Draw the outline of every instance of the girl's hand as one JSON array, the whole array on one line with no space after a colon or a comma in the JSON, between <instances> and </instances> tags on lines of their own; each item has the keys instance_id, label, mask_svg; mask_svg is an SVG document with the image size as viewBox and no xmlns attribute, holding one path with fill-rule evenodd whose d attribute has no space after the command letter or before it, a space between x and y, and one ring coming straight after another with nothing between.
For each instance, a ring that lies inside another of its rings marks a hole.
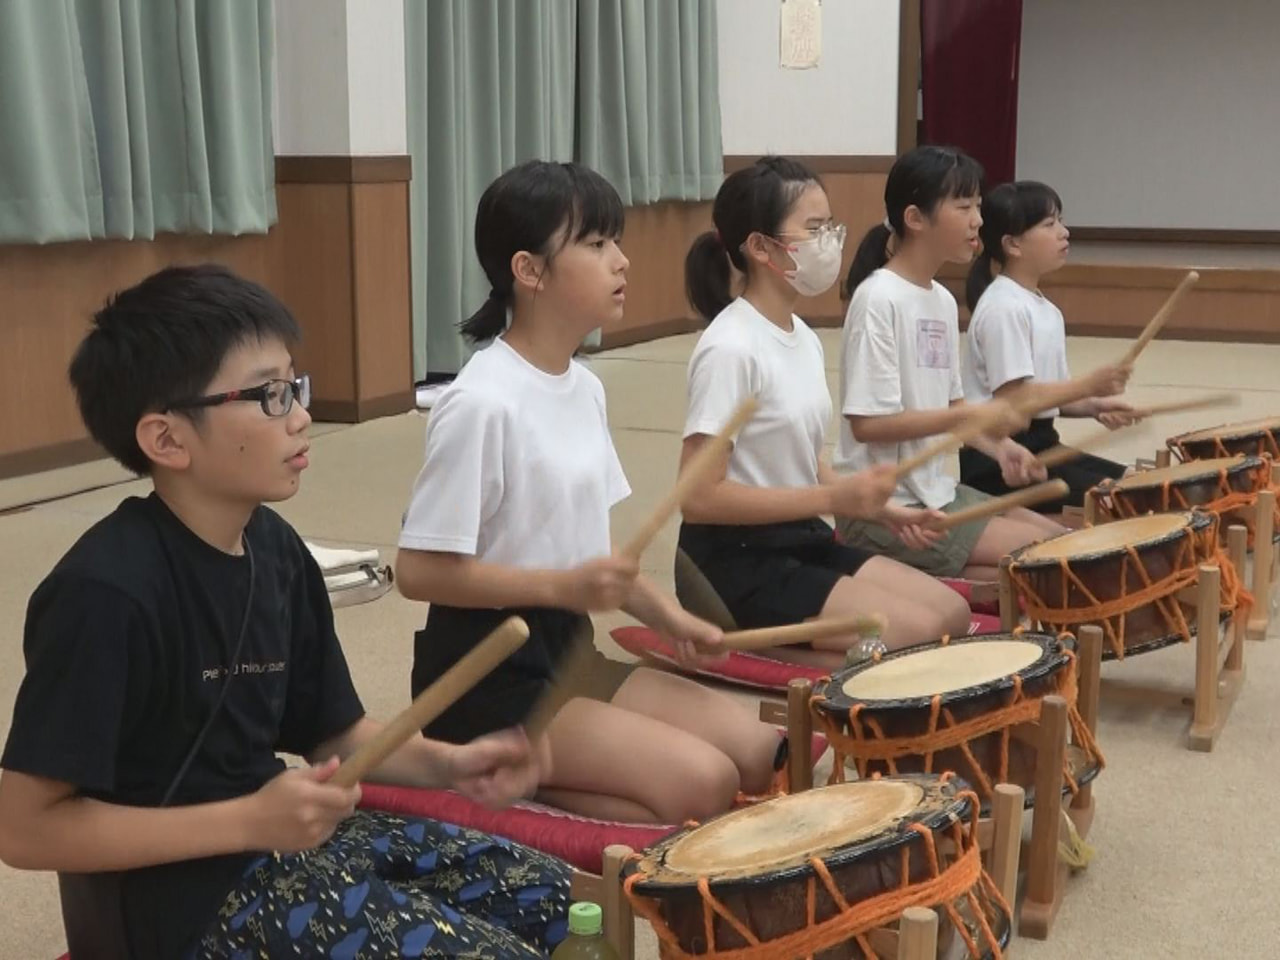
<instances>
[{"instance_id":1,"label":"girl's hand","mask_svg":"<svg viewBox=\"0 0 1280 960\"><path fill-rule=\"evenodd\" d=\"M560 574L555 606L583 613L620 609L631 594L639 573L637 561L619 556L609 556L595 559Z\"/></svg>"},{"instance_id":2,"label":"girl's hand","mask_svg":"<svg viewBox=\"0 0 1280 960\"><path fill-rule=\"evenodd\" d=\"M1117 398L1107 398L1095 399L1095 409L1094 418L1101 424L1110 430L1114 430L1140 422L1143 418L1131 405Z\"/></svg>"},{"instance_id":3,"label":"girl's hand","mask_svg":"<svg viewBox=\"0 0 1280 960\"><path fill-rule=\"evenodd\" d=\"M879 519L888 528L909 548L915 550L927 550L936 544L943 536L943 532L930 527L945 519L945 514L939 511L888 504L883 509Z\"/></svg>"},{"instance_id":4,"label":"girl's hand","mask_svg":"<svg viewBox=\"0 0 1280 960\"><path fill-rule=\"evenodd\" d=\"M999 463L1004 481L1009 487L1021 487L1047 479L1047 470L1028 449L1011 440L1006 440L998 450L997 462Z\"/></svg>"},{"instance_id":5,"label":"girl's hand","mask_svg":"<svg viewBox=\"0 0 1280 960\"><path fill-rule=\"evenodd\" d=\"M1098 368L1085 377L1085 381L1089 389L1089 395L1101 398L1112 397L1124 392L1133 371L1132 365L1126 365L1108 364Z\"/></svg>"},{"instance_id":6,"label":"girl's hand","mask_svg":"<svg viewBox=\"0 0 1280 960\"><path fill-rule=\"evenodd\" d=\"M882 464L855 473L839 476L830 486L832 513L838 516L856 518L875 518L897 488L896 467L891 464Z\"/></svg>"},{"instance_id":7,"label":"girl's hand","mask_svg":"<svg viewBox=\"0 0 1280 960\"><path fill-rule=\"evenodd\" d=\"M671 616L665 630L658 631L670 644L679 663L687 667L698 667L709 661L718 661L727 658L727 653L721 649L723 631L718 627L679 608Z\"/></svg>"}]
</instances>

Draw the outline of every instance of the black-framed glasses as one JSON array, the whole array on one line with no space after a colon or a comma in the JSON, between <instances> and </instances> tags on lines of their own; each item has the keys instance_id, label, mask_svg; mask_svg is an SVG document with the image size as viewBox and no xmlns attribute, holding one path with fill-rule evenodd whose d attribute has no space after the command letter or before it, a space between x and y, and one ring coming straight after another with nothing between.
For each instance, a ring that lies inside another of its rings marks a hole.
<instances>
[{"instance_id":1,"label":"black-framed glasses","mask_svg":"<svg viewBox=\"0 0 1280 960\"><path fill-rule=\"evenodd\" d=\"M308 374L304 374L292 380L278 379L269 380L259 386L170 403L170 409L199 408L216 406L235 401L257 401L266 415L275 418L286 416L291 410L296 400L304 409L309 407L311 400L311 382Z\"/></svg>"}]
</instances>

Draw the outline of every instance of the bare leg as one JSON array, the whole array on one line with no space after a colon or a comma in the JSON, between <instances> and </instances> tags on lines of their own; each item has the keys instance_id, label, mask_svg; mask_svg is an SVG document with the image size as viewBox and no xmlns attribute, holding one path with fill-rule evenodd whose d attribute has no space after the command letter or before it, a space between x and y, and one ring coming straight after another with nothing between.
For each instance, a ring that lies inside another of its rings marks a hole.
<instances>
[{"instance_id":1,"label":"bare leg","mask_svg":"<svg viewBox=\"0 0 1280 960\"><path fill-rule=\"evenodd\" d=\"M577 813L614 817L617 810L648 811L652 821L671 823L703 819L728 810L740 788L740 777L732 759L710 743L669 724L613 705L577 697L560 709L548 728L552 759L551 775L543 785L545 797L556 797Z\"/></svg>"},{"instance_id":2,"label":"bare leg","mask_svg":"<svg viewBox=\"0 0 1280 960\"><path fill-rule=\"evenodd\" d=\"M1003 516L1008 519L1036 527L1040 532L1040 539L1048 539L1068 532L1068 528L1052 517L1022 507L1018 507L1006 512Z\"/></svg>"},{"instance_id":3,"label":"bare leg","mask_svg":"<svg viewBox=\"0 0 1280 960\"><path fill-rule=\"evenodd\" d=\"M738 772L742 790L749 794L761 794L770 787L779 740L776 728L761 722L743 705L729 696L701 685L683 676L645 668L634 671L613 697L612 705L660 721L687 732L712 745L731 760Z\"/></svg>"},{"instance_id":4,"label":"bare leg","mask_svg":"<svg viewBox=\"0 0 1280 960\"><path fill-rule=\"evenodd\" d=\"M1046 526L1060 533L1066 530L1044 518L1040 518L1044 523L1039 523L1017 519L1010 515L998 515L989 521L979 538L969 558L968 564L962 574L967 577L991 579L990 572L993 568L998 570L999 561L1005 556L1024 546L1053 535L1045 532ZM1031 511L1020 511L1029 515Z\"/></svg>"},{"instance_id":5,"label":"bare leg","mask_svg":"<svg viewBox=\"0 0 1280 960\"><path fill-rule=\"evenodd\" d=\"M888 629L880 639L890 650L935 640L945 634L964 636L969 628L969 610L963 598L956 592L929 575L887 558L878 556L872 558L853 575L837 582L820 614L821 618L843 617L859 614L882 613L888 621ZM844 651L855 641L855 637L836 637L814 642L815 650Z\"/></svg>"}]
</instances>

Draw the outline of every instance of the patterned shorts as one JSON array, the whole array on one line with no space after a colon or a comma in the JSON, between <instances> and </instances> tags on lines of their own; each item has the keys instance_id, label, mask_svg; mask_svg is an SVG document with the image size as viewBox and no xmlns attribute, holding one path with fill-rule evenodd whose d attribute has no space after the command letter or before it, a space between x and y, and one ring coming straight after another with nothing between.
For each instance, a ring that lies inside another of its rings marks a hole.
<instances>
[{"instance_id":1,"label":"patterned shorts","mask_svg":"<svg viewBox=\"0 0 1280 960\"><path fill-rule=\"evenodd\" d=\"M334 960L381 960L385 958L462 958L466 960L505 960L509 958L544 958L566 934L571 868L556 859L502 839L457 826L363 810L342 823L329 841L315 850L289 855L267 855L255 861L226 899L218 917L190 955L193 960L251 960L282 957L328 957Z\"/></svg>"}]
</instances>

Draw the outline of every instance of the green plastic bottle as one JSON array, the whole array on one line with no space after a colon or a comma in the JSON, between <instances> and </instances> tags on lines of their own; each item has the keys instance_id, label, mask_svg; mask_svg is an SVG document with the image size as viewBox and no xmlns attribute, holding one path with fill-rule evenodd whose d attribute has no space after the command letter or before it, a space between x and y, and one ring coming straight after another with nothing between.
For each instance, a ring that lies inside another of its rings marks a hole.
<instances>
[{"instance_id":1,"label":"green plastic bottle","mask_svg":"<svg viewBox=\"0 0 1280 960\"><path fill-rule=\"evenodd\" d=\"M569 912L569 935L553 952L551 960L619 960L617 953L603 937L603 915L600 905L590 902L581 902L573 905Z\"/></svg>"}]
</instances>

